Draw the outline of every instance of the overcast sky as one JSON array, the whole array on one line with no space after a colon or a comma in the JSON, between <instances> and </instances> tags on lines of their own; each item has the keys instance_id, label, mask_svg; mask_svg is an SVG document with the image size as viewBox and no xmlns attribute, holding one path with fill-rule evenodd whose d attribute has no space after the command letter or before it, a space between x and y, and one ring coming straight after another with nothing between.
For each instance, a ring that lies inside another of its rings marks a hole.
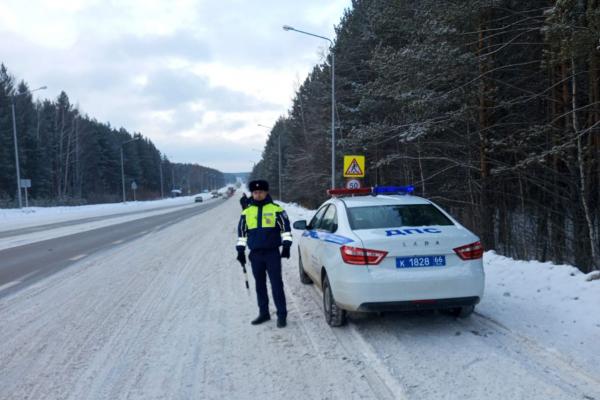
<instances>
[{"instance_id":1,"label":"overcast sky","mask_svg":"<svg viewBox=\"0 0 600 400\"><path fill-rule=\"evenodd\" d=\"M249 171L253 163L259 160L269 131L256 124L271 125L289 109L296 88L326 51L328 42L281 29L284 24L325 36L334 37L334 29L351 0L266 0L162 0L0 0L0 59L19 80L24 79L32 89L46 84L49 88L40 97L56 98L63 89L82 112L103 122L148 136L172 161L197 163L229 172Z\"/></svg>"}]
</instances>

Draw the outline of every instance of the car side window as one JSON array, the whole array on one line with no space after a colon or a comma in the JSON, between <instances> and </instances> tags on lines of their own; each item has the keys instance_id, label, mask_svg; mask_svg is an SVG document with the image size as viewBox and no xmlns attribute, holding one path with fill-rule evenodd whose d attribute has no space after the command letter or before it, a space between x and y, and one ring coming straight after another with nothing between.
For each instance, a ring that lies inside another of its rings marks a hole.
<instances>
[{"instance_id":1,"label":"car side window","mask_svg":"<svg viewBox=\"0 0 600 400\"><path fill-rule=\"evenodd\" d=\"M310 229L319 229L320 224L323 216L328 207L328 205L326 205L319 209L315 215L311 220L309 226Z\"/></svg>"},{"instance_id":2,"label":"car side window","mask_svg":"<svg viewBox=\"0 0 600 400\"><path fill-rule=\"evenodd\" d=\"M320 225L320 229L330 232L335 232L337 229L337 216L336 207L331 204L325 213L321 221Z\"/></svg>"}]
</instances>

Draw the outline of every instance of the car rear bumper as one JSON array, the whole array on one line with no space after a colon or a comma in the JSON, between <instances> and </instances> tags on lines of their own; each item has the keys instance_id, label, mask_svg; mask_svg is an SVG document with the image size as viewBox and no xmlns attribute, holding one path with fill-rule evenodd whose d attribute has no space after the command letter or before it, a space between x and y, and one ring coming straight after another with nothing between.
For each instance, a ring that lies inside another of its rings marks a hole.
<instances>
[{"instance_id":1,"label":"car rear bumper","mask_svg":"<svg viewBox=\"0 0 600 400\"><path fill-rule=\"evenodd\" d=\"M363 303L358 307L357 311L371 312L376 311L401 311L422 310L445 309L461 307L475 305L479 303L480 299L479 297L465 297L461 298L440 299L430 300L419 300L407 301L385 302L373 302Z\"/></svg>"},{"instance_id":2,"label":"car rear bumper","mask_svg":"<svg viewBox=\"0 0 600 400\"><path fill-rule=\"evenodd\" d=\"M383 270L369 273L368 278L363 275L361 279L344 279L349 276L338 276L332 282L333 294L337 304L342 308L351 311L381 311L385 309L422 309L449 308L477 304L483 296L485 281L482 264L476 265L471 264L442 270L415 270L405 271Z\"/></svg>"}]
</instances>

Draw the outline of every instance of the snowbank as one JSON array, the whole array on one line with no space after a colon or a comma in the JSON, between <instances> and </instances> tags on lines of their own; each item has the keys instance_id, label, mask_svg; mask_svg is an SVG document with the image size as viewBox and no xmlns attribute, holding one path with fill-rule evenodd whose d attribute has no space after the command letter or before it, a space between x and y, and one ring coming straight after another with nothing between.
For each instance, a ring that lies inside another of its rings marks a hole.
<instances>
[{"instance_id":1,"label":"snowbank","mask_svg":"<svg viewBox=\"0 0 600 400\"><path fill-rule=\"evenodd\" d=\"M597 347L597 341L600 336L600 313L598 309L600 302L600 280L587 281L587 276L571 265L555 265L549 262L521 261L499 255L492 251L487 251L484 256L484 267L486 274L486 289L484 297L479 307L479 312L494 319L511 329L544 344L548 350L558 350L568 354L579 362L585 362L596 366L600 365L600 352L589 350Z\"/></svg>"}]
</instances>

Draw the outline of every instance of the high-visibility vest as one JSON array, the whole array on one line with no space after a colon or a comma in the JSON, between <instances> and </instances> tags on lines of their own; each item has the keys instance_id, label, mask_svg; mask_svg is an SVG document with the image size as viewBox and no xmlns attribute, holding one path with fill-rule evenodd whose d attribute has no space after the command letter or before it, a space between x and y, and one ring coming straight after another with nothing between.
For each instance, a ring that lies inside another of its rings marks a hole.
<instances>
[{"instance_id":1,"label":"high-visibility vest","mask_svg":"<svg viewBox=\"0 0 600 400\"><path fill-rule=\"evenodd\" d=\"M283 208L273 202L268 202L261 205L251 204L245 209L242 212L238 226L238 246L248 246L251 250L258 249L267 249L278 248L282 243L282 241L292 241L290 225L288 217Z\"/></svg>"}]
</instances>

